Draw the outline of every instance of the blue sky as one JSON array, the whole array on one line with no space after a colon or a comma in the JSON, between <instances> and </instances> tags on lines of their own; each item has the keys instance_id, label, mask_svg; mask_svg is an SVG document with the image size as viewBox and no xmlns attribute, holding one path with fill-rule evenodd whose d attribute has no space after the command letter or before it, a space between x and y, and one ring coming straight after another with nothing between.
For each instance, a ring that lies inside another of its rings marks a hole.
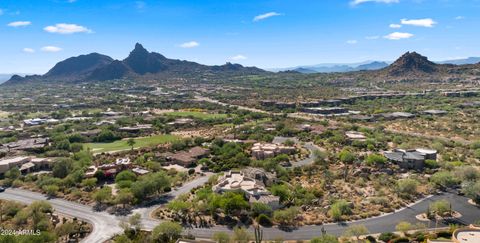
<instances>
[{"instance_id":1,"label":"blue sky","mask_svg":"<svg viewBox=\"0 0 480 243\"><path fill-rule=\"evenodd\" d=\"M0 73L44 73L57 62L69 57L92 52L98 52L119 59L125 58L137 42L142 43L147 49L161 53L168 57L195 61L206 64L222 64L228 61L265 68L284 67L322 63L357 62L367 60L393 60L406 51L417 51L433 60L441 60L480 55L480 0L176 0L145 0L141 1L107 0L0 0Z\"/></svg>"}]
</instances>

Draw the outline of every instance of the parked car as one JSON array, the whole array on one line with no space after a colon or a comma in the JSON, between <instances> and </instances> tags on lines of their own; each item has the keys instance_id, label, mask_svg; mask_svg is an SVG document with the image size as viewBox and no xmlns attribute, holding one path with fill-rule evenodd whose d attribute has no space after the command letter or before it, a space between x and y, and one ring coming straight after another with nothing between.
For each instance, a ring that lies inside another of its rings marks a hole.
<instances>
[{"instance_id":1,"label":"parked car","mask_svg":"<svg viewBox=\"0 0 480 243\"><path fill-rule=\"evenodd\" d=\"M5 190L5 188L4 187L0 187L0 192L4 192Z\"/></svg>"}]
</instances>

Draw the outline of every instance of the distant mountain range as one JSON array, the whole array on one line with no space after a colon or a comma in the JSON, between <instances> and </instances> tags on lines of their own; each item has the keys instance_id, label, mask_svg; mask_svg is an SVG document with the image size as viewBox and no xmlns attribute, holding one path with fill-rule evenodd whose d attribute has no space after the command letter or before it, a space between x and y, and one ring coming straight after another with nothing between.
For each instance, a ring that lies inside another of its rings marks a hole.
<instances>
[{"instance_id":1,"label":"distant mountain range","mask_svg":"<svg viewBox=\"0 0 480 243\"><path fill-rule=\"evenodd\" d=\"M366 62L354 63L328 63L313 65L302 66L287 68L270 69L270 71L294 71L302 73L319 73L350 72L357 71L374 70L378 70L384 68L388 66L393 62L389 61L364 61ZM456 65L475 64L480 62L480 57L471 57L463 59L458 59L442 61L434 62L440 64L452 64Z\"/></svg>"},{"instance_id":2,"label":"distant mountain range","mask_svg":"<svg viewBox=\"0 0 480 243\"><path fill-rule=\"evenodd\" d=\"M65 82L86 81L98 81L127 78L151 78L173 76L203 75L212 74L243 75L267 73L263 70L255 67L245 67L239 64L228 63L220 66L209 66L187 61L173 59L169 59L158 53L148 51L138 42L125 60L115 60L108 56L96 53L72 57L58 63L44 75L33 75L22 77L18 75L12 76L5 84L12 84L35 81L61 81Z\"/></svg>"},{"instance_id":3,"label":"distant mountain range","mask_svg":"<svg viewBox=\"0 0 480 243\"><path fill-rule=\"evenodd\" d=\"M245 67L239 64L233 64L229 63L217 66L210 66L188 61L170 59L158 53L148 51L138 42L125 60L115 60L108 56L96 53L72 57L58 63L44 75L28 75L24 77L14 74L4 85L38 81L55 82L101 81L126 78L136 80L146 79L153 80L167 78L183 78L222 77L263 74L271 74L270 72L254 67ZM307 73L334 72L349 78L359 78L363 80L410 80L415 79L434 80L455 80L464 79L477 80L480 72L480 58L475 57L441 62L432 62L426 57L414 52L407 52L391 64L385 62L373 61L351 64L324 64L312 66L298 67L291 70L282 71L282 73L290 73L294 74Z\"/></svg>"},{"instance_id":4,"label":"distant mountain range","mask_svg":"<svg viewBox=\"0 0 480 243\"><path fill-rule=\"evenodd\" d=\"M461 59L449 60L437 62L435 63L442 64L451 64L458 65L473 64L480 63L480 57L467 57L469 58Z\"/></svg>"},{"instance_id":5,"label":"distant mountain range","mask_svg":"<svg viewBox=\"0 0 480 243\"><path fill-rule=\"evenodd\" d=\"M4 83L5 82L11 78L11 77L15 75L16 74L0 74L0 84ZM24 76L26 75L30 75L28 74L19 74Z\"/></svg>"},{"instance_id":6,"label":"distant mountain range","mask_svg":"<svg viewBox=\"0 0 480 243\"><path fill-rule=\"evenodd\" d=\"M356 77L359 78L368 78L372 80L388 80L392 81L399 80L422 80L431 82L440 81L445 81L454 82L459 80L477 82L480 71L480 63L456 65L452 64L441 64L429 61L427 57L421 55L415 52L407 52L387 67L382 69L368 72L359 72Z\"/></svg>"}]
</instances>

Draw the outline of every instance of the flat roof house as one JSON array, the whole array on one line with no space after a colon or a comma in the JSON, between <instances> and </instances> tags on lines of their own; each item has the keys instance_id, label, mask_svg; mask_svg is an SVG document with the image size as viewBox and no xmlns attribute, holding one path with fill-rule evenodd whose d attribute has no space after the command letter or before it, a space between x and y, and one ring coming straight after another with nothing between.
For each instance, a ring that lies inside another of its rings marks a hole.
<instances>
[{"instance_id":1,"label":"flat roof house","mask_svg":"<svg viewBox=\"0 0 480 243\"><path fill-rule=\"evenodd\" d=\"M23 156L21 157L17 157L4 159L0 160L0 174L3 174L12 168L16 167L20 168L23 164L30 162L30 158L28 157Z\"/></svg>"},{"instance_id":2,"label":"flat roof house","mask_svg":"<svg viewBox=\"0 0 480 243\"><path fill-rule=\"evenodd\" d=\"M326 115L333 115L348 114L348 110L344 108L340 107L313 107L311 108L303 108L302 111L303 112L315 114Z\"/></svg>"},{"instance_id":3,"label":"flat roof house","mask_svg":"<svg viewBox=\"0 0 480 243\"><path fill-rule=\"evenodd\" d=\"M385 113L380 115L385 119L389 120L400 119L404 118L404 119L408 118L412 118L416 116L415 115L411 113L405 112L394 112L390 113Z\"/></svg>"},{"instance_id":4,"label":"flat roof house","mask_svg":"<svg viewBox=\"0 0 480 243\"><path fill-rule=\"evenodd\" d=\"M29 139L19 140L17 141L2 145L5 147L10 151L11 150L15 151L16 150L29 151L33 151L37 150L42 149L47 146L49 142L49 138L33 138Z\"/></svg>"},{"instance_id":5,"label":"flat roof house","mask_svg":"<svg viewBox=\"0 0 480 243\"><path fill-rule=\"evenodd\" d=\"M279 197L273 195L266 189L263 181L252 178L247 175L253 173L254 176L256 171L230 171L218 179L218 183L212 187L213 191L217 193L221 193L231 191L243 191L251 203L256 202L261 202L269 205L272 209L276 209L280 207L280 201Z\"/></svg>"},{"instance_id":6,"label":"flat roof house","mask_svg":"<svg viewBox=\"0 0 480 243\"><path fill-rule=\"evenodd\" d=\"M9 170L15 167L19 168L20 172L24 174L29 173L35 170L43 169L47 169L52 167L55 161L51 159L47 158L37 158L33 157L21 156L22 157L17 157L4 159L0 160L0 174L3 174Z\"/></svg>"},{"instance_id":7,"label":"flat roof house","mask_svg":"<svg viewBox=\"0 0 480 243\"><path fill-rule=\"evenodd\" d=\"M256 158L257 159L262 159L271 158L276 156L280 154L293 154L296 150L296 148L292 146L288 146L272 143L255 143L252 148L251 151L252 156Z\"/></svg>"},{"instance_id":8,"label":"flat roof house","mask_svg":"<svg viewBox=\"0 0 480 243\"><path fill-rule=\"evenodd\" d=\"M388 152L384 152L384 156L391 162L396 164L400 166L400 168L405 169L423 170L425 166L425 160L436 160L437 156L437 150L426 149L404 150L400 149L396 149Z\"/></svg>"}]
</instances>

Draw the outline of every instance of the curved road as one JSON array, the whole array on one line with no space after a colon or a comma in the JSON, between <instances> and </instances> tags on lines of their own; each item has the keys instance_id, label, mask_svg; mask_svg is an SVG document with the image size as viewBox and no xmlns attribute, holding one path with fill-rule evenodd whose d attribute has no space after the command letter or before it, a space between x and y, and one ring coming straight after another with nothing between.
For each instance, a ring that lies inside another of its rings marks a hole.
<instances>
[{"instance_id":1,"label":"curved road","mask_svg":"<svg viewBox=\"0 0 480 243\"><path fill-rule=\"evenodd\" d=\"M123 231L119 226L119 219L116 217L105 212L97 212L92 209L92 207L76 203L61 199L49 199L44 195L39 193L18 189L7 189L4 192L0 193L0 199L16 201L27 204L29 204L35 201L44 200L48 200L57 213L63 214L68 216L75 217L88 222L92 224L93 228L93 232L86 237L82 242L103 242L109 239L114 235L122 232Z\"/></svg>"},{"instance_id":2,"label":"curved road","mask_svg":"<svg viewBox=\"0 0 480 243\"><path fill-rule=\"evenodd\" d=\"M303 145L305 149L309 150L310 153L308 157L302 160L292 163L291 167L300 167L313 164L316 158L316 156L314 152L316 150L324 150L324 149L316 145L312 142L308 142ZM278 136L274 138L272 142L275 143L279 143L277 144L283 143L287 140L291 140L296 143L300 143L300 141L295 137L282 137Z\"/></svg>"},{"instance_id":3,"label":"curved road","mask_svg":"<svg viewBox=\"0 0 480 243\"><path fill-rule=\"evenodd\" d=\"M301 240L310 239L320 235L323 227L329 234L341 235L348 226L361 224L366 226L371 233L378 233L391 231L395 231L396 224L401 221L407 221L413 223L419 223L415 216L426 211L430 203L435 200L446 199L453 205L453 209L461 213L462 217L456 220L447 222L442 221L435 225L435 222L427 222L427 228L433 228L447 226L452 223L468 225L480 219L480 208L472 205L467 202L467 198L458 195L453 192L448 192L441 195L430 196L407 207L392 213L373 218L351 222L304 226L288 230L280 229L277 227L267 228L263 228L265 240L283 239L288 240ZM48 200L58 213L78 218L87 221L93 225L93 232L82 242L103 242L111 238L116 234L122 233L119 223L127 218L123 216L117 216L111 215L105 212L95 212L92 207L60 199L49 199L42 194L19 189L8 189L0 195L0 199L11 200L17 201L28 204L40 200ZM187 183L176 190L164 195L155 201L137 208L133 210L133 213L139 213L142 217L142 228L146 230L151 230L161 222L151 217L152 212L161 205L166 203L182 194L189 192L191 189L205 184L212 173L206 173L206 174ZM230 232L232 229L225 226L215 226L208 228L188 228L184 230L189 233L200 238L211 238L214 233L219 232ZM313 163L315 158L313 151L321 148L311 143L307 143L303 146L311 152L309 157L293 164L294 167L303 166ZM277 142L291 138L276 137Z\"/></svg>"},{"instance_id":4,"label":"curved road","mask_svg":"<svg viewBox=\"0 0 480 243\"><path fill-rule=\"evenodd\" d=\"M415 216L426 211L429 204L433 201L441 199L445 199L451 202L455 210L461 213L463 216L454 222L439 222L438 226L446 226L450 223L470 224L480 219L480 209L468 203L467 198L451 193L444 193L446 194L432 196L406 208L393 213L373 218L352 222L333 224L305 226L287 231L276 227L268 228L263 228L264 232L264 238L271 240L281 238L287 240L300 240L309 239L321 235L321 229L323 228L330 234L340 235L344 232L345 228L351 225L362 224L366 226L371 233L379 233L389 231L395 231L395 225L401 221L408 221L414 223L421 222L416 220ZM86 242L102 242L123 231L118 225L124 217L118 217L102 212L93 211L91 207L60 199L47 199L47 197L38 193L17 189L8 189L0 195L0 199L19 201L28 204L38 200L48 200L56 210L59 213L79 218L87 221L93 224L95 231L82 241ZM209 238L216 232L231 232L230 228L223 226L216 226L209 228L191 228L185 230L198 238ZM142 225L145 230L152 230L160 221L144 217L142 217ZM436 228L434 222L430 223L429 228Z\"/></svg>"},{"instance_id":5,"label":"curved road","mask_svg":"<svg viewBox=\"0 0 480 243\"><path fill-rule=\"evenodd\" d=\"M277 239L292 240L301 240L310 239L321 235L321 229L324 228L329 234L333 234L339 236L344 232L346 228L352 225L363 225L367 227L370 233L392 232L396 231L395 226L401 221L407 221L413 223L426 223L428 228L435 228L445 226L454 223L468 225L480 219L480 208L472 205L467 202L467 198L451 193L446 193L442 195L432 196L406 208L400 210L393 213L377 217L352 222L327 224L323 225L315 225L303 226L296 229L288 230L281 230L276 227L268 228L263 228L264 234L264 238L271 240ZM437 226L434 222L423 222L416 220L415 216L425 212L431 202L439 199L446 199L452 203L453 209L461 213L463 216L455 221L445 222L438 222ZM189 233L201 238L210 238L216 232L222 231L223 232L232 230L223 226L217 226L207 229L190 229Z\"/></svg>"}]
</instances>

